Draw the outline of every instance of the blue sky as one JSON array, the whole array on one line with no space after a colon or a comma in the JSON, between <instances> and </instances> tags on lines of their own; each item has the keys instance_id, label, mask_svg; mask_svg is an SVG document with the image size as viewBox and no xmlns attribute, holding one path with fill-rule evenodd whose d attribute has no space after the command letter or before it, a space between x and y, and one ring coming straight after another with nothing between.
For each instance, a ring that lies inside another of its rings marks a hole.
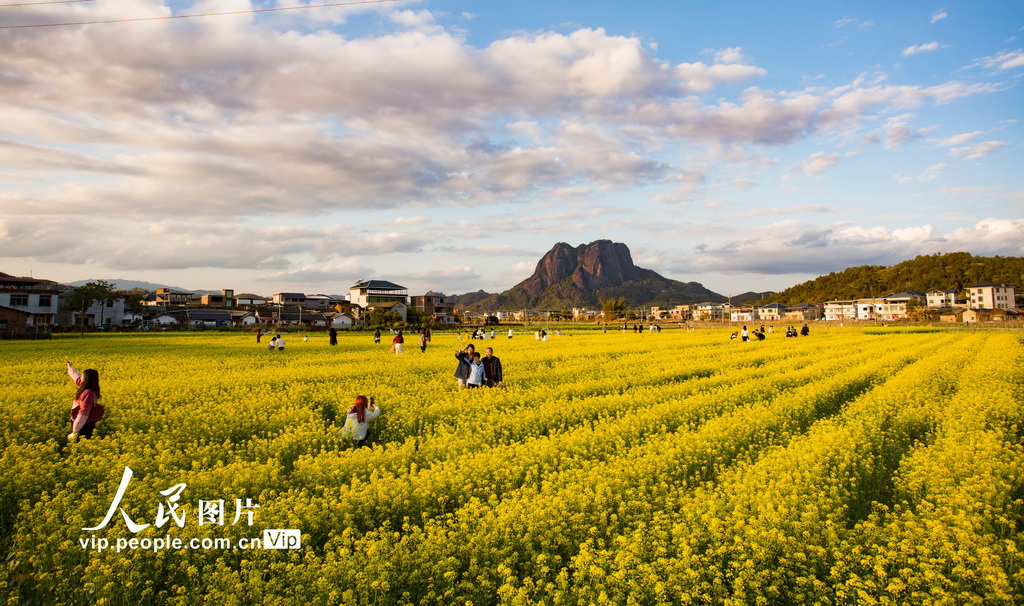
<instances>
[{"instance_id":1,"label":"blue sky","mask_svg":"<svg viewBox=\"0 0 1024 606\"><path fill-rule=\"evenodd\" d=\"M503 291L529 275L542 255L560 240L575 245L607 238L628 245L637 264L678 280L697 281L722 294L781 289L823 273L863 264L893 264L917 255L965 250L980 255L1024 255L1024 192L1021 111L1024 106L1024 5L1019 2L730 2L471 2L426 0L338 6L226 16L0 30L0 271L64 281L92 278L144 280L195 289L338 294L359 278L389 279L411 291ZM317 4L301 2L100 0L80 3L0 8L0 26L145 18Z\"/></svg>"}]
</instances>

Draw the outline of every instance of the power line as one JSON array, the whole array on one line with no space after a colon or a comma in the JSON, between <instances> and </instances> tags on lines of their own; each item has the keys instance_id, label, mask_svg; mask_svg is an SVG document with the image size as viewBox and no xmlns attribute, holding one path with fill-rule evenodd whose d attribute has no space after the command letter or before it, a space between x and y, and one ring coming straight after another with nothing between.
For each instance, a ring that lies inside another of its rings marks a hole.
<instances>
[{"instance_id":1,"label":"power line","mask_svg":"<svg viewBox=\"0 0 1024 606\"><path fill-rule=\"evenodd\" d=\"M86 25L118 23L164 20L231 15L249 14L317 8L398 2L402 0L356 0L352 1L313 5L242 10L238 11L197 14L174 15L154 17L73 22L0 26L1 29L35 28ZM87 0L64 0L68 1L89 1Z\"/></svg>"},{"instance_id":2,"label":"power line","mask_svg":"<svg viewBox=\"0 0 1024 606\"><path fill-rule=\"evenodd\" d=\"M49 0L47 1L18 3L4 4L0 4L0 8L5 7L12 7L31 6L53 4L63 4L87 2L91 2L96 0Z\"/></svg>"}]
</instances>

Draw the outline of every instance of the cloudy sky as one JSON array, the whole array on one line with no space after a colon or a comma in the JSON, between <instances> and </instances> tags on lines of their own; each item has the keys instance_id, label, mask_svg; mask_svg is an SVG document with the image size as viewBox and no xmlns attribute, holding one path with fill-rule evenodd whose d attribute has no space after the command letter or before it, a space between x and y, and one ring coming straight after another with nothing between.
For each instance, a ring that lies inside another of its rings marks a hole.
<instances>
[{"instance_id":1,"label":"cloudy sky","mask_svg":"<svg viewBox=\"0 0 1024 606\"><path fill-rule=\"evenodd\" d=\"M529 275L542 255L560 240L575 245L606 238L629 245L636 263L678 280L695 280L722 294L779 289L851 265L895 263L918 255L962 250L981 255L1024 255L1024 93L1024 2L890 2L678 2L405 0L351 3L257 0L82 0L21 6L0 2L0 272L59 280L136 279L195 289L338 294L359 278L387 279L408 286L412 295L430 289L453 293L505 290Z\"/></svg>"}]
</instances>

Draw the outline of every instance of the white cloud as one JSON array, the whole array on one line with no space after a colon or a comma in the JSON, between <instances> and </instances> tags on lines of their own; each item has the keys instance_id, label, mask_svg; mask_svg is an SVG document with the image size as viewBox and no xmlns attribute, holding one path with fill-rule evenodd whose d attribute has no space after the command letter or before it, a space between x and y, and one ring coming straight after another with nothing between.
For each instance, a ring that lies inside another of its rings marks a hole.
<instances>
[{"instance_id":1,"label":"white cloud","mask_svg":"<svg viewBox=\"0 0 1024 606\"><path fill-rule=\"evenodd\" d=\"M434 239L430 235L413 233L353 234L348 226L335 224L318 227L292 226L266 227L244 227L233 223L195 222L186 220L134 221L115 218L112 223L99 218L84 219L60 217L27 217L7 219L3 222L4 230L10 237L0 240L0 257L22 257L44 262L96 262L113 269L178 269L201 268L294 270L292 258L313 258L324 263L339 256L378 255L419 252Z\"/></svg>"},{"instance_id":2,"label":"white cloud","mask_svg":"<svg viewBox=\"0 0 1024 606\"><path fill-rule=\"evenodd\" d=\"M1006 70L1024 66L1024 50L1017 49L982 58L976 63L988 68L993 69Z\"/></svg>"},{"instance_id":3,"label":"white cloud","mask_svg":"<svg viewBox=\"0 0 1024 606\"><path fill-rule=\"evenodd\" d=\"M430 219L420 216L414 216L410 217L397 217L391 222L396 225L402 226L421 225L429 223Z\"/></svg>"},{"instance_id":4,"label":"white cloud","mask_svg":"<svg viewBox=\"0 0 1024 606\"><path fill-rule=\"evenodd\" d=\"M948 17L948 14L945 9L940 9L932 13L930 23L933 24Z\"/></svg>"},{"instance_id":5,"label":"white cloud","mask_svg":"<svg viewBox=\"0 0 1024 606\"><path fill-rule=\"evenodd\" d=\"M479 276L472 266L456 266L441 269L437 269L408 272L409 276L418 280L433 281L460 279L470 279L474 280L479 279Z\"/></svg>"},{"instance_id":6,"label":"white cloud","mask_svg":"<svg viewBox=\"0 0 1024 606\"><path fill-rule=\"evenodd\" d=\"M838 87L825 93L823 97L832 99L831 105L816 116L819 126L822 130L852 128L856 128L871 120L872 113L916 107L926 103L945 104L976 95L989 94L999 91L1001 86L994 83L978 83L950 82L929 87L904 86L858 85L855 81L853 85Z\"/></svg>"},{"instance_id":7,"label":"white cloud","mask_svg":"<svg viewBox=\"0 0 1024 606\"><path fill-rule=\"evenodd\" d=\"M873 20L862 20L851 17L844 17L834 22L834 26L838 28L842 28L850 26L855 26L862 29L872 27L874 24Z\"/></svg>"},{"instance_id":8,"label":"white cloud","mask_svg":"<svg viewBox=\"0 0 1024 606\"><path fill-rule=\"evenodd\" d=\"M412 11L414 10L398 10L392 11L389 15L391 20L396 23L411 28L421 28L434 24L434 19L433 14L427 10Z\"/></svg>"},{"instance_id":9,"label":"white cloud","mask_svg":"<svg viewBox=\"0 0 1024 606\"><path fill-rule=\"evenodd\" d=\"M885 124L881 130L884 137L884 148L891 149L905 145L915 138L920 136L920 131L914 131L909 122L913 115L911 114L905 114L887 119Z\"/></svg>"},{"instance_id":10,"label":"white cloud","mask_svg":"<svg viewBox=\"0 0 1024 606\"><path fill-rule=\"evenodd\" d=\"M744 63L749 60L743 55L741 47L729 47L718 51L710 51L713 55L716 63Z\"/></svg>"},{"instance_id":11,"label":"white cloud","mask_svg":"<svg viewBox=\"0 0 1024 606\"><path fill-rule=\"evenodd\" d=\"M760 216L775 216L795 214L818 213L835 213L839 212L837 208L831 207L824 205L803 205L784 208L756 208L751 210L748 214L755 217Z\"/></svg>"},{"instance_id":12,"label":"white cloud","mask_svg":"<svg viewBox=\"0 0 1024 606\"><path fill-rule=\"evenodd\" d=\"M928 224L901 228L869 227L847 223L822 226L814 226L791 220L780 221L759 230L754 237L717 244L705 244L697 247L694 256L678 262L674 268L681 273L699 268L702 273L731 272L777 274L805 273L822 274L864 264L893 264L919 255L966 250L978 255L1024 255L1024 219L988 219L977 222L973 227L964 227L945 233Z\"/></svg>"},{"instance_id":13,"label":"white cloud","mask_svg":"<svg viewBox=\"0 0 1024 606\"><path fill-rule=\"evenodd\" d=\"M101 29L47 31L19 44L0 38L7 76L0 90L0 114L11 139L0 147L0 171L27 185L7 190L4 200L16 213L53 214L111 212L140 216L153 214L216 218L284 214L316 215L340 210L490 202L551 194L571 197L662 182L679 169L659 159L667 148L684 143L727 148L734 144L785 145L839 124L853 129L875 119L874 113L929 102L943 102L988 91L985 84L952 83L930 88L851 85L828 91L778 92L754 88L709 102L686 95L744 83L767 74L765 69L748 63L739 46L714 51L715 63L668 64L651 56L637 37L610 36L601 29L510 36L479 49L434 25L428 12L386 13L406 20L412 29L372 38L347 39L329 31L282 35L245 20L233 21L231 35L209 36L207 30L159 22L109 37ZM895 125L887 142L906 140ZM143 55L131 50L144 45L152 51Z\"/></svg>"},{"instance_id":14,"label":"white cloud","mask_svg":"<svg viewBox=\"0 0 1024 606\"><path fill-rule=\"evenodd\" d=\"M537 260L531 261L523 261L514 264L502 273L506 280L513 283L517 283L531 276L535 270L537 265ZM538 259L543 255L543 251L536 255Z\"/></svg>"},{"instance_id":15,"label":"white cloud","mask_svg":"<svg viewBox=\"0 0 1024 606\"><path fill-rule=\"evenodd\" d=\"M982 131L974 131L967 133L963 133L944 139L935 139L931 141L937 145L945 147L959 146L971 142L976 139L979 135L983 134Z\"/></svg>"},{"instance_id":16,"label":"white cloud","mask_svg":"<svg viewBox=\"0 0 1024 606\"><path fill-rule=\"evenodd\" d=\"M968 160L981 158L996 152L1004 148L1007 144L1001 141L987 141L974 145L950 148L950 155L957 157L963 157Z\"/></svg>"},{"instance_id":17,"label":"white cloud","mask_svg":"<svg viewBox=\"0 0 1024 606\"><path fill-rule=\"evenodd\" d=\"M902 185L915 181L925 182L934 180L939 177L941 171L948 166L942 162L929 167L915 177L900 173L896 173L893 177L896 181Z\"/></svg>"},{"instance_id":18,"label":"white cloud","mask_svg":"<svg viewBox=\"0 0 1024 606\"><path fill-rule=\"evenodd\" d=\"M701 62L681 63L674 68L674 75L679 78L686 92L708 92L722 85L735 85L764 75L768 72L760 67L735 63L720 63L708 65Z\"/></svg>"},{"instance_id":19,"label":"white cloud","mask_svg":"<svg viewBox=\"0 0 1024 606\"><path fill-rule=\"evenodd\" d=\"M947 165L943 163L939 163L929 167L916 178L920 181L930 181L936 179L939 175L939 174Z\"/></svg>"},{"instance_id":20,"label":"white cloud","mask_svg":"<svg viewBox=\"0 0 1024 606\"><path fill-rule=\"evenodd\" d=\"M931 42L907 47L900 53L904 56L908 56L921 53L934 51L940 48L939 42Z\"/></svg>"},{"instance_id":21,"label":"white cloud","mask_svg":"<svg viewBox=\"0 0 1024 606\"><path fill-rule=\"evenodd\" d=\"M336 292L343 290L351 283L358 279L376 274L375 270L362 264L361 259L351 258L338 263L322 264L307 264L296 268L257 277L255 281L267 283L281 283L311 285L333 284Z\"/></svg>"},{"instance_id":22,"label":"white cloud","mask_svg":"<svg viewBox=\"0 0 1024 606\"><path fill-rule=\"evenodd\" d=\"M839 161L841 157L839 153L827 154L821 151L812 154L799 165L791 167L789 171L796 172L802 172L810 176L815 176L836 165Z\"/></svg>"}]
</instances>

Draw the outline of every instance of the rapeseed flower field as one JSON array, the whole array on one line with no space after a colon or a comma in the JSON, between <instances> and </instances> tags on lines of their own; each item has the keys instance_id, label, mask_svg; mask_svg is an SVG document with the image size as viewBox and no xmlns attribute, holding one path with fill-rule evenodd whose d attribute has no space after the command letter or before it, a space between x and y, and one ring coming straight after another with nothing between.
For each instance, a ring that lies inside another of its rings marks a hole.
<instances>
[{"instance_id":1,"label":"rapeseed flower field","mask_svg":"<svg viewBox=\"0 0 1024 606\"><path fill-rule=\"evenodd\" d=\"M503 363L507 389L459 390L454 377L455 334L436 333L425 354L411 346L397 356L366 334L344 334L335 348L320 334L289 337L285 352L269 352L250 335L231 333L62 336L48 342L5 342L0 346L5 388L0 394L0 544L0 593L8 604L549 604L1011 604L1024 602L1024 349L1014 332L816 328L810 337L731 341L727 330L666 330L660 333L568 332L541 343L526 333L474 343L493 347ZM67 442L73 389L63 361L99 370L106 414L91 441ZM356 448L340 433L347 409L358 394L374 395L383 412L372 427L368 447Z\"/></svg>"}]
</instances>

